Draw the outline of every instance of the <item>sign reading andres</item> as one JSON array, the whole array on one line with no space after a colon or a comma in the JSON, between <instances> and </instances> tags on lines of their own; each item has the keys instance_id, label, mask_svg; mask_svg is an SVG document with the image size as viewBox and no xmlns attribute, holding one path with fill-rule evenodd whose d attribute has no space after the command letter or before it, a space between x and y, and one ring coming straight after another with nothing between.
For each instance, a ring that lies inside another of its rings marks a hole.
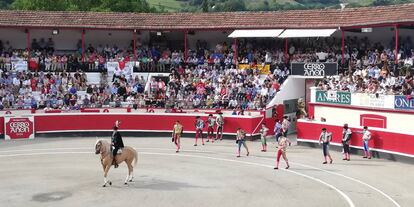
<instances>
[{"instance_id":1,"label":"sign reading andres","mask_svg":"<svg viewBox=\"0 0 414 207\"><path fill-rule=\"evenodd\" d=\"M339 104L350 105L351 103L351 93L347 92L331 91L316 91L316 102L322 103Z\"/></svg>"},{"instance_id":2,"label":"sign reading andres","mask_svg":"<svg viewBox=\"0 0 414 207\"><path fill-rule=\"evenodd\" d=\"M313 62L311 63L291 63L291 74L293 75L308 76L330 76L337 75L338 73L338 64L336 63L317 63Z\"/></svg>"}]
</instances>

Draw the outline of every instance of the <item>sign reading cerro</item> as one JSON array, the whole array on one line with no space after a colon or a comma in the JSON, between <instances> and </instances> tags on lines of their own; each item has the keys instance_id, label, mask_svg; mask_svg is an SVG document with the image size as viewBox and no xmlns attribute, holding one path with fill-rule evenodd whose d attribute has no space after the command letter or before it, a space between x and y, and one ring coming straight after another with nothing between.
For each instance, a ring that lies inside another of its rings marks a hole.
<instances>
[{"instance_id":1,"label":"sign reading cerro","mask_svg":"<svg viewBox=\"0 0 414 207\"><path fill-rule=\"evenodd\" d=\"M347 92L333 91L316 91L316 102L323 103L339 104L350 105L351 103L351 93Z\"/></svg>"},{"instance_id":2,"label":"sign reading cerro","mask_svg":"<svg viewBox=\"0 0 414 207\"><path fill-rule=\"evenodd\" d=\"M5 138L6 140L15 139L34 139L34 118L32 117L19 117L21 118L13 117L5 117Z\"/></svg>"},{"instance_id":3,"label":"sign reading cerro","mask_svg":"<svg viewBox=\"0 0 414 207\"><path fill-rule=\"evenodd\" d=\"M412 98L410 98L406 96L398 95L399 96L395 96L394 105L395 109L414 110L414 97Z\"/></svg>"},{"instance_id":4,"label":"sign reading cerro","mask_svg":"<svg viewBox=\"0 0 414 207\"><path fill-rule=\"evenodd\" d=\"M291 74L293 75L308 76L330 76L337 75L338 73L338 64L336 63L319 63L313 62L311 63L291 63Z\"/></svg>"}]
</instances>

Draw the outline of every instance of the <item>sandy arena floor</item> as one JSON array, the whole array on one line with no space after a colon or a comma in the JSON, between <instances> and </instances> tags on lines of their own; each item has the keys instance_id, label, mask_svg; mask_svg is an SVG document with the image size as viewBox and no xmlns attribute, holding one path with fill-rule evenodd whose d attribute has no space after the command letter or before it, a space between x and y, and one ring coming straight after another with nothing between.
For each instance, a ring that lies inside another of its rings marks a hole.
<instances>
[{"instance_id":1,"label":"sandy arena floor","mask_svg":"<svg viewBox=\"0 0 414 207\"><path fill-rule=\"evenodd\" d=\"M342 161L340 152L332 152L335 162L330 165L322 165L322 150L292 145L288 150L291 167L288 171L284 169L285 163L281 162L281 170L273 170L275 158L275 143L269 143L269 152L260 152L260 142L248 142L252 156L246 157L244 152L242 158L235 158L236 144L231 139L196 147L192 146L194 139L182 138L182 152L177 154L174 146L169 138L124 138L124 144L137 148L139 155L139 160L135 170L135 180L127 185L123 184L127 171L126 165L122 164L118 169L110 169L109 178L114 184L103 189L103 174L98 155L93 154L96 138L37 138L30 141L10 141L0 140L0 205L9 207L16 206L57 206L61 207L86 206L125 206L129 205L151 207L156 206L165 207L174 206L181 207L226 206L239 207L247 206L320 207L351 207L355 206L382 207L414 206L414 165L407 164L378 159L367 160L354 155L350 162Z\"/></svg>"}]
</instances>

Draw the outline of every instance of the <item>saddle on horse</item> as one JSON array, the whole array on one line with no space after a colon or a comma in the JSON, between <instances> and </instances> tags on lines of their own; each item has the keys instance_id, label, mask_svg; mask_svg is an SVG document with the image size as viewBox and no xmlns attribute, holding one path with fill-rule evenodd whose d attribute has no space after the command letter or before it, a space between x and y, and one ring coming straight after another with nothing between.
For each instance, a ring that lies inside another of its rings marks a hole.
<instances>
[{"instance_id":1,"label":"saddle on horse","mask_svg":"<svg viewBox=\"0 0 414 207\"><path fill-rule=\"evenodd\" d=\"M113 145L112 148L112 153L113 159L112 166L113 164L116 169L118 166L117 161L116 163L116 159L115 157L120 154L122 154L122 148L115 148Z\"/></svg>"}]
</instances>

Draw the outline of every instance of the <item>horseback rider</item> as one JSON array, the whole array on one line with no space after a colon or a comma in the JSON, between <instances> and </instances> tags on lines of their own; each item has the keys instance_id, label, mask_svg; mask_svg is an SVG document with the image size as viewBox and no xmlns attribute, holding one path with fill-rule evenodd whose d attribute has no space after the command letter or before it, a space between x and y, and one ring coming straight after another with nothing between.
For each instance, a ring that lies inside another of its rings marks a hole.
<instances>
[{"instance_id":1,"label":"horseback rider","mask_svg":"<svg viewBox=\"0 0 414 207\"><path fill-rule=\"evenodd\" d=\"M114 131L113 132L111 140L111 144L114 148L112 152L113 152L113 165L116 165L113 167L117 168L118 166L117 162L116 161L116 157L117 153L120 148L124 148L124 146L123 142L122 137L118 130L118 125L116 124L113 128Z\"/></svg>"}]
</instances>

